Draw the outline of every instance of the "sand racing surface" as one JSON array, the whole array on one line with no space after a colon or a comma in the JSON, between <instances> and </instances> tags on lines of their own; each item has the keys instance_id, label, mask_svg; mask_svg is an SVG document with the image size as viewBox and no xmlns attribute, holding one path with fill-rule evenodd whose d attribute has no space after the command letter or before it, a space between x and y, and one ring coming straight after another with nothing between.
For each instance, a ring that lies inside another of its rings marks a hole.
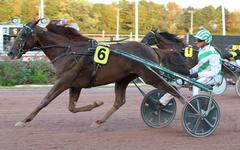
<instances>
[{"instance_id":1,"label":"sand racing surface","mask_svg":"<svg viewBox=\"0 0 240 150\"><path fill-rule=\"evenodd\" d=\"M143 97L135 87L127 87L126 103L99 128L90 128L91 123L99 117L113 105L114 97L114 87L100 87L88 89L83 89L79 100L77 106L81 106L89 104L97 100L104 101L103 105L89 112L72 113L68 111L68 90L63 93L45 108L24 128L18 128L14 127L15 123L23 119L37 106L50 88L31 88L29 87L0 89L0 150L192 150L240 150L240 99L235 92L234 86L229 86L224 95L215 97L220 107L221 115L220 123L215 132L208 137L202 138L195 138L187 134L182 126L181 120L181 116L183 105L177 101L177 114L174 120L169 126L160 129L156 129L148 127L141 118L140 109L141 102ZM190 96L191 92L185 89L181 91L185 95ZM153 88L147 87L143 87L143 91L148 91Z\"/></svg>"}]
</instances>

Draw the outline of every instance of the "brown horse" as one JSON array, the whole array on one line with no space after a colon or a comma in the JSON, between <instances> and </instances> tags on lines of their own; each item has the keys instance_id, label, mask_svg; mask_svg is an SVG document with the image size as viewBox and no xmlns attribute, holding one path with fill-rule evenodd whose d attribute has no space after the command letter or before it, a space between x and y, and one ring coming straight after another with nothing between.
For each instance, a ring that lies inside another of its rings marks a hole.
<instances>
[{"instance_id":1,"label":"brown horse","mask_svg":"<svg viewBox=\"0 0 240 150\"><path fill-rule=\"evenodd\" d=\"M146 34L142 40L141 43L152 46L152 45L156 45L159 49L159 51L162 51L163 48L167 49L165 48L172 49L170 50L177 52L175 53L180 53L184 58L184 48L186 47L183 41L176 36L176 35L166 32L157 32L157 30L156 28L152 28L151 31ZM185 64L186 62L189 66L189 69L195 66L198 62L198 52L197 50L193 50L193 56L191 57L185 57Z\"/></svg>"},{"instance_id":2,"label":"brown horse","mask_svg":"<svg viewBox=\"0 0 240 150\"><path fill-rule=\"evenodd\" d=\"M178 98L182 98L164 79L160 77L143 64L141 64L133 60L125 58L115 54L111 53L110 54L108 61L105 65L94 65L92 52L90 51L92 47L90 43L91 39L82 35L74 29L69 27L50 24L45 28L40 27L36 24L40 21L38 21L26 24L18 34L16 39L8 55L13 59L21 57L23 53L34 48L41 48L52 63L56 71L57 81L51 89L36 108L23 120L15 124L15 126L23 127L34 118L37 114L60 94L69 88L69 111L74 113L86 111L89 111L103 104L103 102L97 101L85 106L77 108L76 105L82 88L88 88L107 84L111 83L115 83L115 101L112 107L92 124L93 127L98 127L104 122L116 111L124 104L126 100L125 95L126 89L129 83L135 78L140 77L148 84L152 85L154 87L170 93ZM129 42L125 43L110 44L110 49L118 49L135 55L142 58L150 60L159 64L159 58L156 52L150 47L138 42Z\"/></svg>"}]
</instances>

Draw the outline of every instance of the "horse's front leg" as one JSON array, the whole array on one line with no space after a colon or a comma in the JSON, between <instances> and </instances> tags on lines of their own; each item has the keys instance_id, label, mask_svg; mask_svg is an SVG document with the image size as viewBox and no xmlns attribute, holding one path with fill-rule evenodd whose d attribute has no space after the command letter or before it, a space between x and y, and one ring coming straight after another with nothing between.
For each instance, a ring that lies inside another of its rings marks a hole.
<instances>
[{"instance_id":1,"label":"horse's front leg","mask_svg":"<svg viewBox=\"0 0 240 150\"><path fill-rule=\"evenodd\" d=\"M40 103L33 112L29 115L23 120L19 122L18 122L14 125L17 127L23 127L27 124L26 123L31 121L41 110L42 109L45 107L60 94L65 90L67 89L67 88L64 83L60 82L56 82L56 83L47 94L42 100Z\"/></svg>"},{"instance_id":2,"label":"horse's front leg","mask_svg":"<svg viewBox=\"0 0 240 150\"><path fill-rule=\"evenodd\" d=\"M115 101L113 107L111 107L111 109L106 112L101 118L92 123L91 127L96 128L98 127L103 123L115 112L123 105L124 105L126 100L125 99L125 95L127 86L132 79L127 80L127 78L125 81L123 80L120 81L115 83Z\"/></svg>"},{"instance_id":3,"label":"horse's front leg","mask_svg":"<svg viewBox=\"0 0 240 150\"><path fill-rule=\"evenodd\" d=\"M81 88L70 88L69 93L69 106L68 108L70 112L74 113L86 111L90 111L95 108L100 106L103 105L103 102L100 101L96 101L92 103L94 104L90 104L82 107L78 107L77 109L76 104L79 98L81 90Z\"/></svg>"}]
</instances>

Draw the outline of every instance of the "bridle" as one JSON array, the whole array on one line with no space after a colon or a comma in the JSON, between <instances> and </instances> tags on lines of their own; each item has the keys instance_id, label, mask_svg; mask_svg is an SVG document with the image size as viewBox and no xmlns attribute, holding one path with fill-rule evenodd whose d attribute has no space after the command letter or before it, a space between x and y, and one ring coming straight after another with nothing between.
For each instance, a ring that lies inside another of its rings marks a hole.
<instances>
[{"instance_id":1,"label":"bridle","mask_svg":"<svg viewBox=\"0 0 240 150\"><path fill-rule=\"evenodd\" d=\"M22 33L27 35L24 35L24 39L23 36L23 35L22 36L19 40L20 44L19 45L20 48L19 48L17 56L19 56L27 52L28 50L29 49L24 49L25 46L30 37L32 37L32 35L34 31L32 28L27 25L23 25L23 28L22 32L26 32L27 33Z\"/></svg>"},{"instance_id":2,"label":"bridle","mask_svg":"<svg viewBox=\"0 0 240 150\"><path fill-rule=\"evenodd\" d=\"M147 37L147 43L145 44L149 45L151 44L149 44L150 42L151 40L152 42L152 38L155 42L157 46L159 43L157 40L156 35L156 33L152 31L151 31L148 33L153 35L153 37L151 36Z\"/></svg>"},{"instance_id":3,"label":"bridle","mask_svg":"<svg viewBox=\"0 0 240 150\"><path fill-rule=\"evenodd\" d=\"M149 41L153 39L155 42L156 43L152 45L156 45L157 47L161 47L161 43L158 41L157 36L158 33L155 32L151 30L149 33L150 33L154 36L152 38L152 36L147 38L148 42L151 43Z\"/></svg>"}]
</instances>

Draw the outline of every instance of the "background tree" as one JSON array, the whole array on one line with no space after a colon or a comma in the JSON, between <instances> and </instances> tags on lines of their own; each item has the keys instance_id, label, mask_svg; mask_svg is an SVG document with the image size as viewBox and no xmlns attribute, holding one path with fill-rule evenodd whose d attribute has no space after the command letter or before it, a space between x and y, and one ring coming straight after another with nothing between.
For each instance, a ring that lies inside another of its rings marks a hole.
<instances>
[{"instance_id":1,"label":"background tree","mask_svg":"<svg viewBox=\"0 0 240 150\"><path fill-rule=\"evenodd\" d=\"M95 29L98 31L94 33L100 33L101 31L105 31L105 33L112 33L116 32L116 11L117 5L115 4L108 5L104 4L95 4L93 7L95 14L94 14L96 18L95 23Z\"/></svg>"},{"instance_id":2,"label":"background tree","mask_svg":"<svg viewBox=\"0 0 240 150\"><path fill-rule=\"evenodd\" d=\"M221 7L216 8L209 6L199 9L195 9L191 7L182 9L178 4L171 2L166 5L162 5L146 0L139 0L139 34L145 34L154 26L158 28L158 31L168 31L177 34L184 34L189 33L190 25L190 15L189 10L194 10L193 19L193 32L196 33L199 27L203 26L210 30L214 34L222 34L222 26ZM107 33L116 34L116 21L117 11L116 13L117 3L107 4L94 4L90 3L86 0L44 0L45 4L45 17L51 19L67 19L68 21L77 23L80 27L82 33L101 33L103 30ZM31 20L35 20L39 18L39 8L40 0L0 0L0 23L9 23L10 19L14 17L18 17L22 19L22 23L26 23ZM135 31L135 11L134 2L131 3L127 0L121 0L119 4L120 10L120 34L128 34ZM239 22L240 12L230 12L225 8L227 34L240 34Z\"/></svg>"},{"instance_id":3,"label":"background tree","mask_svg":"<svg viewBox=\"0 0 240 150\"><path fill-rule=\"evenodd\" d=\"M192 7L187 7L189 8L184 8L183 11L183 15L179 18L181 18L180 21L181 19L181 24L179 25L181 29L181 34L188 33L190 33L191 23L191 15L190 11L193 11L193 16L194 14L194 8Z\"/></svg>"},{"instance_id":4,"label":"background tree","mask_svg":"<svg viewBox=\"0 0 240 150\"><path fill-rule=\"evenodd\" d=\"M90 33L96 30L95 29L95 28L98 22L97 16L93 9L93 5L88 2L84 0L67 0L65 1L69 4L66 6L66 10L69 15L72 16L73 20L78 23L81 29L81 31L85 32Z\"/></svg>"},{"instance_id":5,"label":"background tree","mask_svg":"<svg viewBox=\"0 0 240 150\"><path fill-rule=\"evenodd\" d=\"M139 8L139 32L140 34L144 34L149 31L152 27L155 27L159 29L157 30L167 30L166 18L166 10L163 5L159 5L155 3L151 2L141 1L139 5L140 5Z\"/></svg>"},{"instance_id":6,"label":"background tree","mask_svg":"<svg viewBox=\"0 0 240 150\"><path fill-rule=\"evenodd\" d=\"M1 0L0 3L0 22L9 22L9 21L12 17L16 16L14 13L14 5L15 7L14 2L14 0ZM17 12L17 9L21 9L20 8L16 8L16 10Z\"/></svg>"},{"instance_id":7,"label":"background tree","mask_svg":"<svg viewBox=\"0 0 240 150\"><path fill-rule=\"evenodd\" d=\"M63 17L64 12L62 11L66 11L65 10L64 6L62 2L65 2L61 0L44 0L45 10L44 8L45 16L45 17L55 19Z\"/></svg>"},{"instance_id":8,"label":"background tree","mask_svg":"<svg viewBox=\"0 0 240 150\"><path fill-rule=\"evenodd\" d=\"M39 1L37 0L30 0L32 1L26 0L22 0L21 11L21 17L20 17L22 22L25 23L29 21L35 20L38 19L39 15L38 6L39 8L38 4L39 6Z\"/></svg>"},{"instance_id":9,"label":"background tree","mask_svg":"<svg viewBox=\"0 0 240 150\"><path fill-rule=\"evenodd\" d=\"M134 15L135 17L134 12L135 14L134 9L134 5L135 5L134 3L130 4L128 1L124 0L122 0L119 5L120 9L120 28L121 32L125 34L129 34L130 32L134 32L134 22L135 24Z\"/></svg>"},{"instance_id":10,"label":"background tree","mask_svg":"<svg viewBox=\"0 0 240 150\"><path fill-rule=\"evenodd\" d=\"M21 17L22 2L22 0L12 0L12 5L11 3L12 7L12 13L10 15L13 17L17 17L17 18Z\"/></svg>"},{"instance_id":11,"label":"background tree","mask_svg":"<svg viewBox=\"0 0 240 150\"><path fill-rule=\"evenodd\" d=\"M181 19L180 21L182 14L183 16L183 12L179 5L177 5L177 4L173 2L169 2L166 7L168 8L166 8L167 10L167 20L166 20L168 27L169 32L171 32L176 33L181 22Z\"/></svg>"},{"instance_id":12,"label":"background tree","mask_svg":"<svg viewBox=\"0 0 240 150\"><path fill-rule=\"evenodd\" d=\"M240 11L235 11L237 12L233 12L228 15L227 20L227 24L226 22L227 26L227 32L230 34L237 35L235 34L240 34Z\"/></svg>"},{"instance_id":13,"label":"background tree","mask_svg":"<svg viewBox=\"0 0 240 150\"><path fill-rule=\"evenodd\" d=\"M220 30L217 29L217 26L220 27L221 27L221 11L220 9L216 10L213 6L207 6L200 10L202 11L198 13L201 13L202 26L206 27L210 32L214 32L216 33L221 31L221 29L219 28Z\"/></svg>"}]
</instances>

